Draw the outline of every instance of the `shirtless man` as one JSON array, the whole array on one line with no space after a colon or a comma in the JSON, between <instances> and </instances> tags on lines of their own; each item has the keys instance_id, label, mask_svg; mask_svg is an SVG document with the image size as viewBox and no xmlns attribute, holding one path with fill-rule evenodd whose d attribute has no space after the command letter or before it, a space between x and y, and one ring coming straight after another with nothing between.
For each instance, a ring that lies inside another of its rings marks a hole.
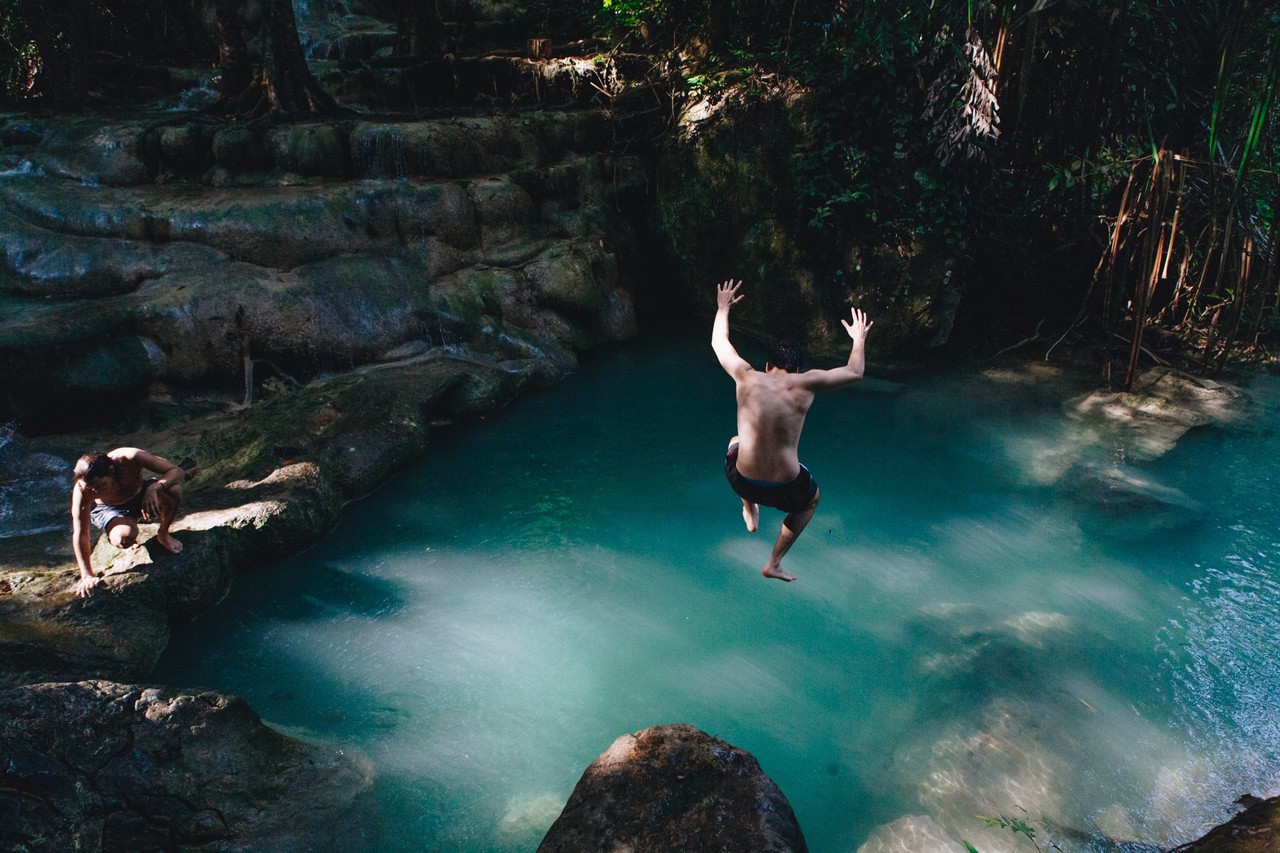
<instances>
[{"instance_id":1,"label":"shirtless man","mask_svg":"<svg viewBox=\"0 0 1280 853\"><path fill-rule=\"evenodd\" d=\"M81 456L75 466L71 502L74 553L80 572L80 579L75 588L77 596L89 597L102 579L94 573L90 560L91 550L90 523L104 530L109 541L118 548L128 548L137 544L138 520L159 521L159 529L155 538L160 545L176 555L184 546L168 532L182 499L183 469L165 459L140 448L124 447L107 452L96 451ZM144 470L160 474L158 478L143 479Z\"/></svg>"},{"instance_id":2,"label":"shirtless man","mask_svg":"<svg viewBox=\"0 0 1280 853\"><path fill-rule=\"evenodd\" d=\"M726 476L743 503L743 516L748 532L756 532L761 504L787 512L779 537L762 573L766 577L790 582L796 578L781 568L781 561L814 514L821 495L816 482L798 459L798 444L808 411L818 391L843 387L862 378L865 368L865 338L872 325L860 309L851 309L851 320L841 320L853 343L846 366L800 372L800 349L792 342L776 342L771 349L763 372L758 372L738 354L729 339L729 315L731 307L745 297L737 292L743 283L728 280L717 287L717 313L713 325L712 346L722 367L735 380L737 405L737 434L730 441L725 462Z\"/></svg>"}]
</instances>

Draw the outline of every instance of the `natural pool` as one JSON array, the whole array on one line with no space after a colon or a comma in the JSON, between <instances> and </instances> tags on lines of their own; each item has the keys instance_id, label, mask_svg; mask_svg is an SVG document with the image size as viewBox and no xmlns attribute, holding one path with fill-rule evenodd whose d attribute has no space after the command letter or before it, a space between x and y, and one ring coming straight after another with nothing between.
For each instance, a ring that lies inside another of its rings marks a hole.
<instances>
[{"instance_id":1,"label":"natural pool","mask_svg":"<svg viewBox=\"0 0 1280 853\"><path fill-rule=\"evenodd\" d=\"M909 378L899 385L871 382L818 398L800 450L824 490L818 513L783 565L800 577L789 585L759 577L781 516L766 509L759 534L748 535L722 473L722 451L733 430L733 386L702 338L691 341L647 341L592 357L574 377L465 428L434 433L429 458L347 512L339 528L320 545L277 567L238 580L227 602L175 635L154 679L240 693L269 721L293 733L357 745L375 762L383 820L379 850L528 851L535 847L587 765L620 734L665 722L687 722L753 753L789 798L813 851L958 851L971 839L983 853L1032 849L1010 833L983 829L980 813L1026 818L1067 850L1116 850L1094 836L1167 845L1189 840L1228 816L1236 795L1275 793L1280 766L1280 536L1280 440L1272 430L1279 383L1264 375L1249 388L1266 414L1250 431L1192 433L1170 454L1137 470L1202 502L1204 521L1138 543L1108 536L1105 525L1080 524L1086 506L1052 483L1073 459L1111 464L1125 448L1091 443L1051 398L969 373Z\"/></svg>"}]
</instances>

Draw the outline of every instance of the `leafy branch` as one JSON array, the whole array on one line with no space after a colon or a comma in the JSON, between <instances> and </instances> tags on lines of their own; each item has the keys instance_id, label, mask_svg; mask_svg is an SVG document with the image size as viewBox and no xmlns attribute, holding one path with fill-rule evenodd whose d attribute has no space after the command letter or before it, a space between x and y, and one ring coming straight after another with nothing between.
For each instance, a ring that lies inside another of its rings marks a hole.
<instances>
[{"instance_id":1,"label":"leafy branch","mask_svg":"<svg viewBox=\"0 0 1280 853\"><path fill-rule=\"evenodd\" d=\"M1038 851L1051 850L1062 851L1061 847L1050 839L1045 839L1045 848L1036 839L1037 830L1033 824L1023 817L1011 817L1001 814L994 817L990 816L978 815L978 819L983 820L988 828L999 828L1006 829L1016 835L1023 835ZM973 844L966 840L963 843L967 853L980 853Z\"/></svg>"}]
</instances>

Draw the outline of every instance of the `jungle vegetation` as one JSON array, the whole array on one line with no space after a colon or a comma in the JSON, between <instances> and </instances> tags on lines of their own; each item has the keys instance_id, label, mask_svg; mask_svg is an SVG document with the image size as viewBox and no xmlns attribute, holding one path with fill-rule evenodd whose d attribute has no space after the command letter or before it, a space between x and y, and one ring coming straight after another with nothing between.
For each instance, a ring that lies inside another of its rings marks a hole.
<instances>
[{"instance_id":1,"label":"jungle vegetation","mask_svg":"<svg viewBox=\"0 0 1280 853\"><path fill-rule=\"evenodd\" d=\"M1114 385L1129 385L1141 361L1168 361L1216 374L1233 357L1270 357L1280 345L1280 258L1276 247L1280 184L1276 90L1280 67L1280 10L1259 0L1188 2L1181 0L865 0L544 0L515 7L560 45L572 42L605 57L624 53L645 57L671 100L784 77L810 89L821 106L796 163L802 217L815 244L839 230L863 233L890 245L905 245L923 233L944 241L967 285L963 325L975 339L994 326L1021 345L1036 341L1047 350L1071 336L1103 349ZM220 73L220 97L210 111L230 117L287 119L335 112L339 107L313 78L300 49L290 0L64 0L0 0L0 70L8 109L82 110L128 67L202 62ZM441 56L476 44L462 35L472 0L372 0L398 28L398 57Z\"/></svg>"}]
</instances>

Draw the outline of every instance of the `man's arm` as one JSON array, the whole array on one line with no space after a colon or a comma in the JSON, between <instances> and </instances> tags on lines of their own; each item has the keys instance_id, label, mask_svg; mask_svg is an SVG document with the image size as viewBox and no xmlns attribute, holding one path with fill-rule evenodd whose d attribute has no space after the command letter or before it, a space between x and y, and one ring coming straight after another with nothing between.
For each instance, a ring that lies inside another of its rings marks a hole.
<instances>
[{"instance_id":1,"label":"man's arm","mask_svg":"<svg viewBox=\"0 0 1280 853\"><path fill-rule=\"evenodd\" d=\"M735 283L730 279L717 286L717 312L713 323L712 338L712 345L720 363L727 373L736 378L751 369L749 363L740 356L729 340L729 315L731 307L745 297L737 292L743 282Z\"/></svg>"},{"instance_id":2,"label":"man's arm","mask_svg":"<svg viewBox=\"0 0 1280 853\"><path fill-rule=\"evenodd\" d=\"M163 490L170 490L180 485L185 480L185 471L179 466L162 457L140 448L121 448L121 456L136 462L144 469L160 475L156 482L149 486L143 499L143 507L149 518L158 518L160 511L158 493Z\"/></svg>"},{"instance_id":3,"label":"man's arm","mask_svg":"<svg viewBox=\"0 0 1280 853\"><path fill-rule=\"evenodd\" d=\"M866 336L873 324L860 309L855 308L851 310L851 320L841 320L852 341L849 359L846 365L837 368L808 370L801 375L801 385L813 391L826 390L845 386L861 379L865 372L865 344Z\"/></svg>"},{"instance_id":4,"label":"man's arm","mask_svg":"<svg viewBox=\"0 0 1280 853\"><path fill-rule=\"evenodd\" d=\"M80 574L80 578L75 587L76 594L81 597L91 596L94 589L102 580L94 574L91 563L90 510L90 504L84 497L80 482L76 481L72 488L71 506L73 551Z\"/></svg>"}]
</instances>

